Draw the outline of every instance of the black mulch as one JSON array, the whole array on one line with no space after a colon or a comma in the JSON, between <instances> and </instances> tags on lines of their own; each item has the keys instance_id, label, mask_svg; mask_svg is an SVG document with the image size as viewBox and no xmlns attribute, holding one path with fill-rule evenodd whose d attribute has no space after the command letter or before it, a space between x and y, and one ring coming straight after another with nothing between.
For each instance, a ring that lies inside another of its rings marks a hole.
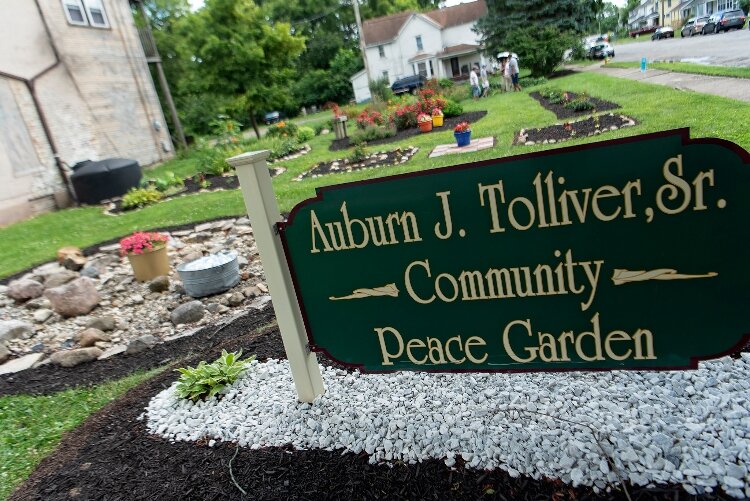
<instances>
[{"instance_id":1,"label":"black mulch","mask_svg":"<svg viewBox=\"0 0 750 501\"><path fill-rule=\"evenodd\" d=\"M512 478L501 470L487 471L466 469L460 459L452 470L439 459L411 465L398 462L370 466L367 455L342 451L296 450L288 446L253 450L222 442L209 448L205 440L198 443L173 443L148 433L145 421L139 419L150 399L177 379L176 373L168 370L127 393L88 418L82 425L66 434L55 452L43 460L27 481L8 498L13 501L96 500L177 500L378 499L445 500L450 499L553 500L626 499L625 493L617 488L610 493L595 493L587 488L573 488L553 479ZM194 352L186 351L180 365L195 365L200 359L213 360L224 349L258 354L260 358L283 358L283 347L276 327L259 334L251 332L271 319L268 310L232 323L214 338L191 338ZM679 500L696 499L677 486L647 489L628 486L633 500ZM720 496L703 496L702 499L728 499ZM244 496L237 485L248 493Z\"/></svg>"},{"instance_id":2,"label":"black mulch","mask_svg":"<svg viewBox=\"0 0 750 501\"><path fill-rule=\"evenodd\" d=\"M470 123L475 123L486 115L488 111L477 111L464 113L456 117L444 117L444 126L435 128L434 127L432 132L440 132L450 130L456 125L464 120ZM418 135L422 133L418 127L414 127L409 129L398 131L394 136L368 142L366 146L372 146L394 142ZM329 148L330 151L338 151L348 148L352 145L348 137L346 138L333 140ZM356 128L356 124L351 126Z\"/></svg>"},{"instance_id":3,"label":"black mulch","mask_svg":"<svg viewBox=\"0 0 750 501\"><path fill-rule=\"evenodd\" d=\"M531 92L529 95L540 103L542 107L554 113L558 119L562 119L588 115L597 112L607 111L619 108L619 104L589 96L589 100L594 104L595 108L591 110L576 111L564 107L564 103L559 103L555 104L551 103L537 92ZM568 94L571 101L580 95L569 91Z\"/></svg>"},{"instance_id":4,"label":"black mulch","mask_svg":"<svg viewBox=\"0 0 750 501\"><path fill-rule=\"evenodd\" d=\"M405 157L407 161L416 153L417 149L408 148L404 150L397 148L394 150L373 154L358 162L353 162L348 159L340 159L318 163L312 168L298 176L297 180L303 179L309 177L316 177L327 174L349 172L367 169L400 164Z\"/></svg>"},{"instance_id":5,"label":"black mulch","mask_svg":"<svg viewBox=\"0 0 750 501\"><path fill-rule=\"evenodd\" d=\"M617 128L628 127L639 123L637 120L617 114L605 114L565 124L560 124L534 129L526 129L522 132L526 135L525 143L529 145L531 141L535 144L547 142L559 142L609 132L612 126ZM524 144L521 140L521 132L515 133L513 144Z\"/></svg>"}]
</instances>

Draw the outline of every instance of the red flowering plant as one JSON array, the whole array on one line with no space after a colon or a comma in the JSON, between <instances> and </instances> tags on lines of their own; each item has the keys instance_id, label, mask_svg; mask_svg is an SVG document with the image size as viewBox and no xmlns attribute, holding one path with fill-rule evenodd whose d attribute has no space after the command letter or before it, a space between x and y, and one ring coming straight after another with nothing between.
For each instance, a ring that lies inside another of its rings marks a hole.
<instances>
[{"instance_id":1,"label":"red flowering plant","mask_svg":"<svg viewBox=\"0 0 750 501\"><path fill-rule=\"evenodd\" d=\"M454 127L454 132L460 133L464 133L471 130L469 122L463 121L465 122L461 122Z\"/></svg>"},{"instance_id":2,"label":"red flowering plant","mask_svg":"<svg viewBox=\"0 0 750 501\"><path fill-rule=\"evenodd\" d=\"M418 114L417 119L418 123L420 123L431 122L432 120L431 116L425 113L422 113Z\"/></svg>"},{"instance_id":3,"label":"red flowering plant","mask_svg":"<svg viewBox=\"0 0 750 501\"><path fill-rule=\"evenodd\" d=\"M390 117L391 122L393 123L398 130L404 130L417 126L417 109L415 104L407 104L400 107L398 107Z\"/></svg>"},{"instance_id":4,"label":"red flowering plant","mask_svg":"<svg viewBox=\"0 0 750 501\"><path fill-rule=\"evenodd\" d=\"M120 240L120 251L121 255L134 254L141 254L155 250L165 246L169 236L154 232L135 232L135 233Z\"/></svg>"},{"instance_id":5,"label":"red flowering plant","mask_svg":"<svg viewBox=\"0 0 750 501\"><path fill-rule=\"evenodd\" d=\"M443 116L443 113L441 108L436 107L432 109L432 116Z\"/></svg>"},{"instance_id":6,"label":"red flowering plant","mask_svg":"<svg viewBox=\"0 0 750 501\"><path fill-rule=\"evenodd\" d=\"M358 128L363 130L370 126L381 126L385 124L385 119L381 113L377 111L367 109L366 107L358 116L356 120Z\"/></svg>"}]
</instances>

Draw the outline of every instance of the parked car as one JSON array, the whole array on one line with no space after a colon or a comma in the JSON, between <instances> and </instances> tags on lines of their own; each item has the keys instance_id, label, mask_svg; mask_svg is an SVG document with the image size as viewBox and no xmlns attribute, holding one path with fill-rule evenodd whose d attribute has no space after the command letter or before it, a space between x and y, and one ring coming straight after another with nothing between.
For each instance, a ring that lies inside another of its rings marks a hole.
<instances>
[{"instance_id":1,"label":"parked car","mask_svg":"<svg viewBox=\"0 0 750 501\"><path fill-rule=\"evenodd\" d=\"M629 32L629 36L635 38L641 35L654 32L658 27L654 26L647 26L640 28L636 29Z\"/></svg>"},{"instance_id":2,"label":"parked car","mask_svg":"<svg viewBox=\"0 0 750 501\"><path fill-rule=\"evenodd\" d=\"M681 29L680 33L681 37L692 36L694 33L693 29L695 24L696 18L694 17L689 19L688 19Z\"/></svg>"},{"instance_id":3,"label":"parked car","mask_svg":"<svg viewBox=\"0 0 750 501\"><path fill-rule=\"evenodd\" d=\"M694 34L703 34L703 28L708 20L710 16L705 16L701 17L698 17L695 22L692 32L691 36Z\"/></svg>"},{"instance_id":4,"label":"parked car","mask_svg":"<svg viewBox=\"0 0 750 501\"><path fill-rule=\"evenodd\" d=\"M417 89L423 87L426 82L426 78L421 75L414 75L405 77L395 81L391 86L391 89L394 94L398 94L408 92L414 93Z\"/></svg>"},{"instance_id":5,"label":"parked car","mask_svg":"<svg viewBox=\"0 0 750 501\"><path fill-rule=\"evenodd\" d=\"M674 31L672 27L665 26L667 27L660 27L653 33L651 37L652 41L657 40L669 38L674 38Z\"/></svg>"},{"instance_id":6,"label":"parked car","mask_svg":"<svg viewBox=\"0 0 750 501\"><path fill-rule=\"evenodd\" d=\"M615 57L615 52L614 47L610 44L606 42L601 42L594 45L590 48L588 53L588 57L594 59L603 59L607 57Z\"/></svg>"},{"instance_id":7,"label":"parked car","mask_svg":"<svg viewBox=\"0 0 750 501\"><path fill-rule=\"evenodd\" d=\"M736 9L738 10L731 10L718 12L710 16L703 28L703 34L708 33L719 33L722 31L728 31L731 29L743 29L746 17L742 10Z\"/></svg>"},{"instance_id":8,"label":"parked car","mask_svg":"<svg viewBox=\"0 0 750 501\"><path fill-rule=\"evenodd\" d=\"M279 122L281 118L280 114L281 113L277 111L273 111L265 114L264 119L265 124L268 125Z\"/></svg>"}]
</instances>

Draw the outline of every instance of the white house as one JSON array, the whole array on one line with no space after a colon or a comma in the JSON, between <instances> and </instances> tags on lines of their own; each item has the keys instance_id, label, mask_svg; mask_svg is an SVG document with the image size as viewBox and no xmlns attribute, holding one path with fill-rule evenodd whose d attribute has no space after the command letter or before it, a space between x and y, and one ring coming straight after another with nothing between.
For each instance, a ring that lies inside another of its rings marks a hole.
<instances>
[{"instance_id":1,"label":"white house","mask_svg":"<svg viewBox=\"0 0 750 501\"><path fill-rule=\"evenodd\" d=\"M477 0L424 13L409 11L364 21L362 29L369 72L369 79L374 80L384 77L391 83L402 77L421 74L428 78L459 78L467 76L473 63L482 64L486 61L480 41L480 35L473 31L476 22L488 12L485 0ZM357 103L370 99L367 75L362 71L351 77Z\"/></svg>"},{"instance_id":2,"label":"white house","mask_svg":"<svg viewBox=\"0 0 750 501\"><path fill-rule=\"evenodd\" d=\"M66 167L87 159L96 160L113 157L133 158L145 166L171 157L173 147L128 0L0 0L0 226L66 204L67 193L63 179Z\"/></svg>"}]
</instances>

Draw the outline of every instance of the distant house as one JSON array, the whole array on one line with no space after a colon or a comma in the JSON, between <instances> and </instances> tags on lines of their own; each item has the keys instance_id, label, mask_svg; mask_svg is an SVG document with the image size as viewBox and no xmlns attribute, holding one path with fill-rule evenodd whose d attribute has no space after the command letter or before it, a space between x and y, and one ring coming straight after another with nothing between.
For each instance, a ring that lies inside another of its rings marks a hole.
<instances>
[{"instance_id":1,"label":"distant house","mask_svg":"<svg viewBox=\"0 0 750 501\"><path fill-rule=\"evenodd\" d=\"M638 30L644 28L659 26L660 25L659 4L659 0L641 0L641 2L633 9L629 12L628 21L628 26L630 31Z\"/></svg>"},{"instance_id":2,"label":"distant house","mask_svg":"<svg viewBox=\"0 0 750 501\"><path fill-rule=\"evenodd\" d=\"M128 0L0 0L0 226L66 204L68 199L63 177L66 168L80 161L119 157L137 159L143 166L171 158L173 147Z\"/></svg>"},{"instance_id":3,"label":"distant house","mask_svg":"<svg viewBox=\"0 0 750 501\"><path fill-rule=\"evenodd\" d=\"M370 71L369 79L374 80L385 77L390 83L405 76L421 74L428 78L458 78L467 76L473 63L485 63L486 59L480 41L480 37L473 29L477 21L487 13L486 0L477 0L424 13L410 11L368 20L363 23L363 33L366 55ZM351 77L357 103L370 99L367 74L362 71Z\"/></svg>"},{"instance_id":4,"label":"distant house","mask_svg":"<svg viewBox=\"0 0 750 501\"><path fill-rule=\"evenodd\" d=\"M740 9L740 0L642 0L638 6L629 12L628 24L631 31L647 27L660 26L670 26L680 29L688 18L706 16L726 10Z\"/></svg>"}]
</instances>

